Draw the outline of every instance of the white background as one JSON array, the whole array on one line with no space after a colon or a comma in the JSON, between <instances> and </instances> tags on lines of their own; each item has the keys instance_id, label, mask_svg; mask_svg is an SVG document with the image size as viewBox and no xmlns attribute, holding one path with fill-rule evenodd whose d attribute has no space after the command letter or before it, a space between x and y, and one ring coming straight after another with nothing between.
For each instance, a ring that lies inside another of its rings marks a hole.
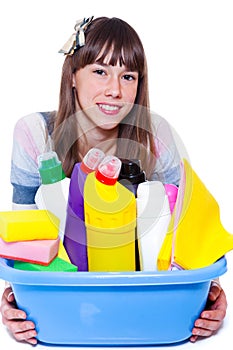
<instances>
[{"instance_id":1,"label":"white background","mask_svg":"<svg viewBox=\"0 0 233 350\"><path fill-rule=\"evenodd\" d=\"M91 16L113 16L122 18L134 27L140 36L144 45L148 61L151 106L152 110L167 119L181 137L187 149L193 167L219 203L222 222L228 231L233 232L232 212L233 142L231 122L233 118L233 5L231 0L155 0L151 1L123 0L112 1L98 0L42 0L38 1L24 0L10 0L3 3L0 9L0 45L1 55L0 74L1 88L0 167L1 178L0 183L0 210L11 209L10 161L13 127L18 118L31 112L57 109L61 69L64 58L58 51L73 32L73 27L78 18ZM231 277L228 272L228 283Z\"/></svg>"}]
</instances>

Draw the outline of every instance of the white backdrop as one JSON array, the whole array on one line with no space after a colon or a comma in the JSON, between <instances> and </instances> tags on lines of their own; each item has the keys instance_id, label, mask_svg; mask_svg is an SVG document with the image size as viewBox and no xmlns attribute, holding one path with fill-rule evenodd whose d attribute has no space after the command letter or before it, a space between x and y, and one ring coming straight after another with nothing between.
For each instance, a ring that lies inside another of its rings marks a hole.
<instances>
[{"instance_id":1,"label":"white backdrop","mask_svg":"<svg viewBox=\"0 0 233 350\"><path fill-rule=\"evenodd\" d=\"M11 187L9 182L10 160L13 127L17 119L26 113L57 109L61 67L64 57L57 53L72 32L76 20L84 16L117 16L129 22L138 32L144 44L148 60L151 105L151 109L166 118L176 130L185 143L193 167L219 202L223 222L228 229L233 231L231 216L231 202L233 191L231 184L232 172L232 159L233 141L230 123L233 116L233 52L232 48L233 26L232 0L153 0L153 7L151 2L132 0L119 0L115 3L110 1L50 0L31 1L27 0L11 0L1 5L0 18L0 39L1 59L0 72L1 86L0 169L1 173L0 190L0 211L10 207L11 197Z\"/></svg>"},{"instance_id":2,"label":"white backdrop","mask_svg":"<svg viewBox=\"0 0 233 350\"><path fill-rule=\"evenodd\" d=\"M107 0L89 0L85 1L75 0L42 0L38 1L24 0L9 0L0 5L0 41L1 59L0 70L1 88L0 167L1 176L0 185L0 210L11 209L10 161L13 127L17 119L26 114L36 111L52 110L57 108L61 68L64 57L57 52L71 34L76 20L85 16L116 16L128 21L137 31L143 41L148 60L151 109L166 118L184 141L193 167L220 204L222 222L229 231L233 233L232 208L233 189L232 184L233 170L232 161L233 141L231 124L233 117L233 52L232 48L233 36L233 9L231 0L156 0L151 1L125 0L118 0L114 2Z\"/></svg>"}]
</instances>

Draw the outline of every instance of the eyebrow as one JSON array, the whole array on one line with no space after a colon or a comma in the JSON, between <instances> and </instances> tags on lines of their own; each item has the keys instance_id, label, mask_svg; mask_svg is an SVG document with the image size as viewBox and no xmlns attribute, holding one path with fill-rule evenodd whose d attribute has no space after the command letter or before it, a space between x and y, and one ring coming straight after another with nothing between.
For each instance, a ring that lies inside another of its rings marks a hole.
<instances>
[{"instance_id":1,"label":"eyebrow","mask_svg":"<svg viewBox=\"0 0 233 350\"><path fill-rule=\"evenodd\" d=\"M112 66L112 65L104 63L105 62L101 62L97 60L94 62L93 63L93 64L97 64L103 66L101 67L105 67ZM133 72L135 72L140 73L136 70L132 70L128 67L124 65L126 71Z\"/></svg>"}]
</instances>

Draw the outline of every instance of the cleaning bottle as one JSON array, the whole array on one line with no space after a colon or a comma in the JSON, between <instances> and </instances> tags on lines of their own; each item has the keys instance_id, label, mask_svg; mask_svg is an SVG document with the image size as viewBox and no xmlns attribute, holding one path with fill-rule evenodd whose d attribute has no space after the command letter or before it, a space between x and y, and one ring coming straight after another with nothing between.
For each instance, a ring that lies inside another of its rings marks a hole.
<instances>
[{"instance_id":1,"label":"cleaning bottle","mask_svg":"<svg viewBox=\"0 0 233 350\"><path fill-rule=\"evenodd\" d=\"M136 216L136 200L134 194L117 181L121 167L121 163L120 159L114 156L106 156L99 165L97 171L87 175L86 181L84 187L84 208L87 237L88 261L88 271L135 271L135 238Z\"/></svg>"},{"instance_id":2,"label":"cleaning bottle","mask_svg":"<svg viewBox=\"0 0 233 350\"><path fill-rule=\"evenodd\" d=\"M165 238L171 217L171 215L169 203L164 186L161 181L147 181L139 184L137 192L137 230L139 250L140 266L142 271L157 271L157 258L164 239Z\"/></svg>"},{"instance_id":3,"label":"cleaning bottle","mask_svg":"<svg viewBox=\"0 0 233 350\"><path fill-rule=\"evenodd\" d=\"M83 192L85 180L88 173L92 172L96 169L100 162L104 157L104 153L100 150L96 148L91 148L80 163L76 163L73 169L71 176L69 191L66 220L64 240L64 246L66 250L71 262L78 267L78 271L87 271L88 269L87 255L86 236L86 231L84 219L84 207Z\"/></svg>"},{"instance_id":4,"label":"cleaning bottle","mask_svg":"<svg viewBox=\"0 0 233 350\"><path fill-rule=\"evenodd\" d=\"M64 233L64 229L66 217L66 212L68 195L70 179L66 177L62 167L61 161L59 160L56 152L51 151L39 155L38 160L38 167L41 178L41 184L35 195L35 202L39 210L40 209L45 209L50 211L60 219L59 236L63 240Z\"/></svg>"},{"instance_id":5,"label":"cleaning bottle","mask_svg":"<svg viewBox=\"0 0 233 350\"><path fill-rule=\"evenodd\" d=\"M139 183L145 182L146 180L146 176L145 172L141 169L141 161L138 159L121 159L122 163L121 170L118 179L119 182L127 188L134 193L135 197L137 196L137 190ZM137 229L136 227L135 238L135 248L136 270L140 272L140 265L139 252L137 234Z\"/></svg>"},{"instance_id":6,"label":"cleaning bottle","mask_svg":"<svg viewBox=\"0 0 233 350\"><path fill-rule=\"evenodd\" d=\"M146 181L146 177L145 173L141 168L141 164L140 160L136 159L122 159L121 158L122 164L118 180L120 183L133 192L135 196L136 196L138 184L143 182Z\"/></svg>"},{"instance_id":7,"label":"cleaning bottle","mask_svg":"<svg viewBox=\"0 0 233 350\"><path fill-rule=\"evenodd\" d=\"M166 193L168 197L170 209L170 210L172 214L176 203L178 192L178 187L176 185L172 184L165 184L164 186Z\"/></svg>"}]
</instances>

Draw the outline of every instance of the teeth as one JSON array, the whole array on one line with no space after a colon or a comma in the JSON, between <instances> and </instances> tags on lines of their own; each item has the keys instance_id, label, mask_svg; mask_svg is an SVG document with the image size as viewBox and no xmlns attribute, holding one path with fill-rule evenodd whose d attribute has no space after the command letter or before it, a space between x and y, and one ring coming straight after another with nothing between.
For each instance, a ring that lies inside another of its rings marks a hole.
<instances>
[{"instance_id":1,"label":"teeth","mask_svg":"<svg viewBox=\"0 0 233 350\"><path fill-rule=\"evenodd\" d=\"M99 105L100 107L101 108L108 111L114 111L119 109L119 107L110 105L102 104Z\"/></svg>"}]
</instances>

